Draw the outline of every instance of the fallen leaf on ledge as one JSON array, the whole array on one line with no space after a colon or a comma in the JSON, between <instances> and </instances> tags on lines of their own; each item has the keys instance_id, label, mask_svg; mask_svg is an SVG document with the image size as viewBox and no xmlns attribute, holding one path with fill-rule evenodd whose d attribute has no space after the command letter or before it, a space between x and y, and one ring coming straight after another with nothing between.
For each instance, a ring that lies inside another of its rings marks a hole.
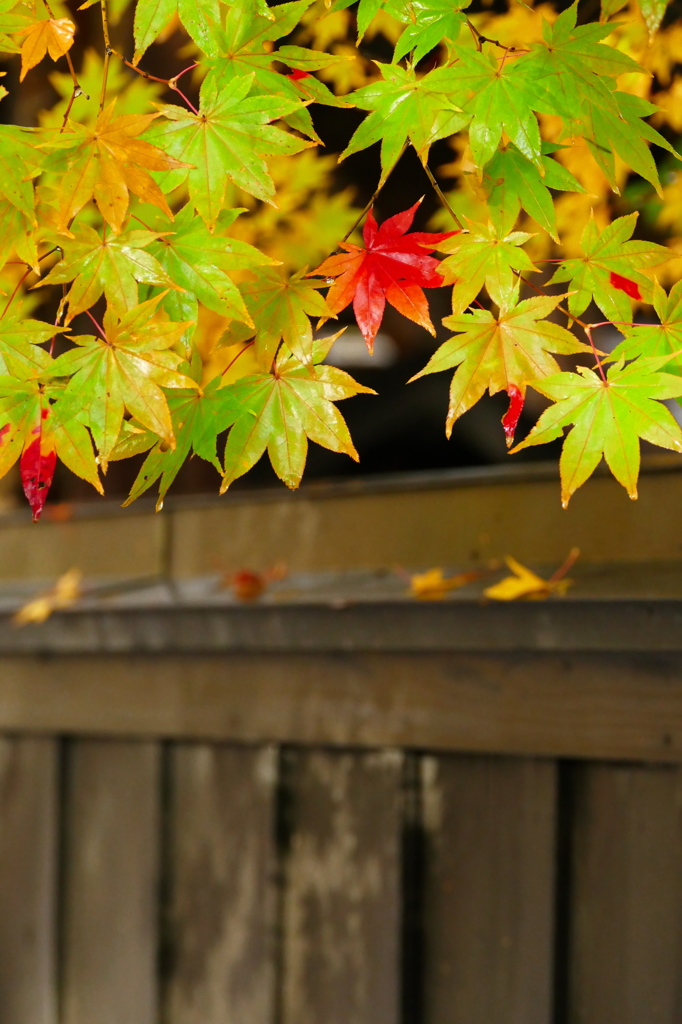
<instances>
[{"instance_id":1,"label":"fallen leaf on ledge","mask_svg":"<svg viewBox=\"0 0 682 1024\"><path fill-rule=\"evenodd\" d=\"M462 573L449 577L445 577L441 568L433 568L421 574L410 575L410 589L412 596L419 600L443 600L448 592L461 587L487 574L488 570L474 570Z\"/></svg>"},{"instance_id":2,"label":"fallen leaf on ledge","mask_svg":"<svg viewBox=\"0 0 682 1024\"><path fill-rule=\"evenodd\" d=\"M221 586L230 589L237 600L244 602L254 601L261 597L271 583L283 579L288 573L287 567L282 563L278 563L261 573L248 569L241 569L231 573L224 573L221 579Z\"/></svg>"},{"instance_id":3,"label":"fallen leaf on ledge","mask_svg":"<svg viewBox=\"0 0 682 1024\"><path fill-rule=\"evenodd\" d=\"M505 561L514 575L508 576L497 583L485 589L484 596L489 599L500 601L531 600L542 600L554 595L564 595L573 581L565 576L577 559L580 553L579 548L573 548L564 562L548 580L543 579L510 556L505 556Z\"/></svg>"},{"instance_id":4,"label":"fallen leaf on ledge","mask_svg":"<svg viewBox=\"0 0 682 1024\"><path fill-rule=\"evenodd\" d=\"M82 572L77 569L70 569L60 577L51 589L31 599L20 608L12 618L15 625L22 626L31 623L40 623L45 621L55 610L67 607L75 602L81 595Z\"/></svg>"}]
</instances>

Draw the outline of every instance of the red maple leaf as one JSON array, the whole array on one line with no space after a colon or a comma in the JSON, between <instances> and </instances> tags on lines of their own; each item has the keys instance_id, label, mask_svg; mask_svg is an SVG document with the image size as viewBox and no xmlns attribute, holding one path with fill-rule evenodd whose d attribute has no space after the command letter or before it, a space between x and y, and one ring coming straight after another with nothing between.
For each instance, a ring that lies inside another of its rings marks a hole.
<instances>
[{"instance_id":1,"label":"red maple leaf","mask_svg":"<svg viewBox=\"0 0 682 1024\"><path fill-rule=\"evenodd\" d=\"M56 464L56 453L53 446L47 441L43 431L43 422L48 414L49 409L43 408L40 422L31 432L34 438L26 443L20 459L20 471L24 492L32 511L34 523L38 521L44 506L53 477Z\"/></svg>"},{"instance_id":2,"label":"red maple leaf","mask_svg":"<svg viewBox=\"0 0 682 1024\"><path fill-rule=\"evenodd\" d=\"M612 286L624 292L630 297L639 300L643 299L639 287L637 283L612 271L610 274L610 282Z\"/></svg>"},{"instance_id":3,"label":"red maple leaf","mask_svg":"<svg viewBox=\"0 0 682 1024\"><path fill-rule=\"evenodd\" d=\"M502 419L502 423L505 434L507 447L511 447L513 443L515 431L525 402L525 394L518 387L513 384L509 384L506 390L509 397L509 407Z\"/></svg>"},{"instance_id":4,"label":"red maple leaf","mask_svg":"<svg viewBox=\"0 0 682 1024\"><path fill-rule=\"evenodd\" d=\"M371 353L376 334L380 326L387 301L402 314L435 334L423 288L441 287L445 282L438 271L439 261L428 255L440 241L458 233L407 232L421 200L410 208L386 220L379 227L370 209L363 231L364 247L345 242L339 246L346 252L330 256L311 275L321 275L336 278L327 295L327 304L335 315L352 301L356 320Z\"/></svg>"}]
</instances>

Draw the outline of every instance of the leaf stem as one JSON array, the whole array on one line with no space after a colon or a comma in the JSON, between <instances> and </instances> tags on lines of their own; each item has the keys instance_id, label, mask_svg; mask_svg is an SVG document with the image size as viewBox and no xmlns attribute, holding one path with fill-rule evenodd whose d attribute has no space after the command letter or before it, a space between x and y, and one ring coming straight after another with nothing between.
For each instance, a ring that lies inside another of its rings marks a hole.
<instances>
[{"instance_id":1,"label":"leaf stem","mask_svg":"<svg viewBox=\"0 0 682 1024\"><path fill-rule=\"evenodd\" d=\"M176 83L179 78L188 71L198 66L197 62L182 71L176 77L169 79L164 79L153 75L141 69L113 48L109 47L109 53L121 60L123 64L147 80L154 81L165 85L179 94L192 112L198 115L198 111L185 94L178 88Z\"/></svg>"},{"instance_id":2,"label":"leaf stem","mask_svg":"<svg viewBox=\"0 0 682 1024\"><path fill-rule=\"evenodd\" d=\"M86 315L88 316L103 339L108 343L108 339L103 329L95 318L90 312L89 310L85 310Z\"/></svg>"},{"instance_id":3,"label":"leaf stem","mask_svg":"<svg viewBox=\"0 0 682 1024\"><path fill-rule=\"evenodd\" d=\"M112 51L109 34L108 19L106 7L106 0L100 0L103 34L105 50L102 84L100 96L99 108L100 114L104 107L107 85L109 64Z\"/></svg>"},{"instance_id":4,"label":"leaf stem","mask_svg":"<svg viewBox=\"0 0 682 1024\"><path fill-rule=\"evenodd\" d=\"M18 282L6 303L4 308L0 314L0 319L2 319L6 313L8 309L23 283L32 271L32 267L28 267Z\"/></svg>"},{"instance_id":5,"label":"leaf stem","mask_svg":"<svg viewBox=\"0 0 682 1024\"><path fill-rule=\"evenodd\" d=\"M235 363L243 353L255 344L255 337L245 345L240 350L230 362L224 369L221 374L221 377L225 377L224 376Z\"/></svg>"},{"instance_id":6,"label":"leaf stem","mask_svg":"<svg viewBox=\"0 0 682 1024\"><path fill-rule=\"evenodd\" d=\"M460 230L466 230L451 206L447 198L442 191L437 181L427 164L423 164L424 170L441 203L446 209Z\"/></svg>"},{"instance_id":7,"label":"leaf stem","mask_svg":"<svg viewBox=\"0 0 682 1024\"><path fill-rule=\"evenodd\" d=\"M474 41L479 52L482 50L482 43L488 43L506 51L506 53L510 53L519 52L517 47L513 46L509 47L496 40L489 38L482 34L470 20L469 18L466 18L466 23L472 34Z\"/></svg>"},{"instance_id":8,"label":"leaf stem","mask_svg":"<svg viewBox=\"0 0 682 1024\"><path fill-rule=\"evenodd\" d=\"M80 95L85 95L87 100L89 97L82 89L79 83L71 56L67 49L65 56L74 87L70 100L64 115L62 125L60 129L60 134L64 131L74 100ZM55 20L54 13L51 8L49 0L43 0L46 9L52 20Z\"/></svg>"}]
</instances>

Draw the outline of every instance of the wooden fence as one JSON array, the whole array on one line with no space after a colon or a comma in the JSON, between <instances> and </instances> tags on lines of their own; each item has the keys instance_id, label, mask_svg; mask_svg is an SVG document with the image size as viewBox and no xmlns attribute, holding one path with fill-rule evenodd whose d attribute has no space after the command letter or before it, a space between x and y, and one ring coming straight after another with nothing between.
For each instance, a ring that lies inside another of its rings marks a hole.
<instances>
[{"instance_id":1,"label":"wooden fence","mask_svg":"<svg viewBox=\"0 0 682 1024\"><path fill-rule=\"evenodd\" d=\"M447 483L424 494L347 492L296 499L309 531L296 534L292 505L257 499L228 506L226 541L216 507L170 510L167 519L83 516L38 533L16 519L0 530L0 608L16 604L18 581L78 564L92 577L124 579L120 587L22 631L0 614L0 1024L682 1024L682 571L679 539L682 475L664 472L645 481L659 496L641 513L601 492L599 529L613 558L618 536L624 568L601 563L589 516L573 518L575 533L537 541L551 558L577 541L588 546L575 590L563 601L484 607L476 596L423 605L382 590L377 565L417 565L415 526L429 509L433 526L421 564L448 564L452 507L460 509L458 566L482 523L504 553L505 530L516 531L512 553L527 559L534 531L508 508L551 515L543 482L475 484ZM256 607L241 607L203 578L214 569L209 540L254 552L262 539L264 565L281 556L302 574L324 556L324 535L340 540L348 594L337 581ZM371 534L353 549L362 523Z\"/></svg>"},{"instance_id":2,"label":"wooden fence","mask_svg":"<svg viewBox=\"0 0 682 1024\"><path fill-rule=\"evenodd\" d=\"M678 767L449 754L91 738L5 737L0 742L0 1021L11 1024L292 1024L673 1024L682 1020L682 777Z\"/></svg>"}]
</instances>

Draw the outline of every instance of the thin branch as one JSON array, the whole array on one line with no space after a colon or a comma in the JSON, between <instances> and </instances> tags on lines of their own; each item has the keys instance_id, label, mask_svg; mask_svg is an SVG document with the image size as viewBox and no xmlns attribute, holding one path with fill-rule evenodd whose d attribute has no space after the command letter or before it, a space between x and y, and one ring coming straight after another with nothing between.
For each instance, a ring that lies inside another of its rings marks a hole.
<instances>
[{"instance_id":1,"label":"thin branch","mask_svg":"<svg viewBox=\"0 0 682 1024\"><path fill-rule=\"evenodd\" d=\"M446 209L460 230L466 230L451 206L447 198L442 191L438 183L427 164L424 164L424 170L432 185L441 203Z\"/></svg>"},{"instance_id":2,"label":"thin branch","mask_svg":"<svg viewBox=\"0 0 682 1024\"><path fill-rule=\"evenodd\" d=\"M345 243L362 221L366 215L371 209L390 176L407 149L408 143L405 142L393 165L385 175L378 185L370 199L356 220L341 240L335 251L336 252L342 243Z\"/></svg>"},{"instance_id":3,"label":"thin branch","mask_svg":"<svg viewBox=\"0 0 682 1024\"><path fill-rule=\"evenodd\" d=\"M107 85L109 64L112 51L109 34L108 19L106 5L106 0L100 0L103 36L105 51L102 84L100 96L99 108L100 114L104 107Z\"/></svg>"},{"instance_id":4,"label":"thin branch","mask_svg":"<svg viewBox=\"0 0 682 1024\"><path fill-rule=\"evenodd\" d=\"M496 40L489 38L482 34L470 20L469 18L466 18L466 23L471 32L478 50L481 51L483 43L488 43L508 52L529 52L527 51L519 51L518 48L513 46L509 47Z\"/></svg>"},{"instance_id":5,"label":"thin branch","mask_svg":"<svg viewBox=\"0 0 682 1024\"><path fill-rule=\"evenodd\" d=\"M583 328L587 337L595 357L600 376L604 384L607 384L607 380L600 358L592 337L591 327L588 325Z\"/></svg>"},{"instance_id":6,"label":"thin branch","mask_svg":"<svg viewBox=\"0 0 682 1024\"><path fill-rule=\"evenodd\" d=\"M89 98L82 89L78 80L70 53L68 51L63 55L65 56L74 87L71 98L67 107L60 130L60 134L64 131L74 100L80 95L85 95L88 100ZM55 21L54 13L51 8L49 0L43 0L45 6L51 19Z\"/></svg>"},{"instance_id":7,"label":"thin branch","mask_svg":"<svg viewBox=\"0 0 682 1024\"><path fill-rule=\"evenodd\" d=\"M133 63L125 58L122 54L110 47L109 48L109 53L121 60L124 65L132 70L136 73L148 80L157 82L165 85L172 90L176 92L184 101L192 112L198 115L198 110L181 90L177 86L177 80L184 74L198 65L196 63L183 70L176 77L169 79L164 79L153 75L143 70Z\"/></svg>"},{"instance_id":8,"label":"thin branch","mask_svg":"<svg viewBox=\"0 0 682 1024\"><path fill-rule=\"evenodd\" d=\"M6 313L8 309L23 283L32 271L32 267L28 267L24 274L22 276L12 292L4 308L0 314L0 319L2 319Z\"/></svg>"}]
</instances>

